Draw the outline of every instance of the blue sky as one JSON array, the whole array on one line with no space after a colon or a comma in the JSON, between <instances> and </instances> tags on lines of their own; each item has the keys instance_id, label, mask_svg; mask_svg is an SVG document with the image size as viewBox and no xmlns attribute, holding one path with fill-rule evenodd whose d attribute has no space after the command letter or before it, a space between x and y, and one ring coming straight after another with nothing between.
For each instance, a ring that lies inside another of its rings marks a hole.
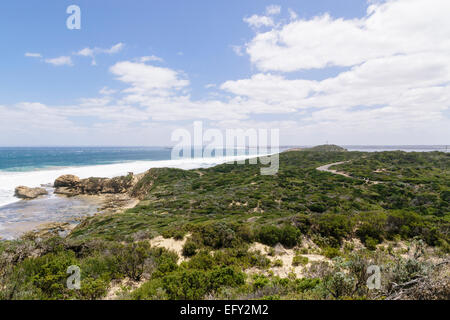
<instances>
[{"instance_id":1,"label":"blue sky","mask_svg":"<svg viewBox=\"0 0 450 320\"><path fill-rule=\"evenodd\" d=\"M208 92L203 86L210 83L220 83L229 79L246 77L252 74L252 66L246 58L237 56L232 49L231 45L240 45L252 37L253 32L243 21L243 17L262 12L274 1L257 0L239 1L234 0L224 1L197 0L191 1L175 0L165 1L117 0L75 1L51 0L42 1L19 0L0 2L2 38L9 48L2 52L0 86L0 94L3 103L37 100L46 103L61 103L84 96L95 95L104 85L118 85L107 74L108 67L115 61L149 55L161 56L172 68L182 70L189 74L192 82L192 95L200 97ZM362 0L328 1L293 0L283 2L284 6L297 11L299 16L307 18L326 11L335 16L352 18L364 15L367 4ZM89 60L81 57L75 60L76 68L56 68L25 57L24 52L38 52L48 57L63 56L86 47L109 47L119 42L127 45L119 55L100 57L97 67L92 67ZM82 11L82 30L68 30L65 23L68 16L65 9L72 4L78 4ZM310 72L309 78L320 77L320 72Z\"/></svg>"},{"instance_id":2,"label":"blue sky","mask_svg":"<svg viewBox=\"0 0 450 320\"><path fill-rule=\"evenodd\" d=\"M0 33L4 44L0 61L0 115L5 123L0 141L0 145L60 145L169 144L171 130L198 120L205 120L212 127L280 127L284 144L315 144L327 140L345 144L444 143L448 132L448 100L436 101L436 87L443 87L445 92L439 95L447 97L448 74L430 74L434 68L447 68L446 62L441 66L415 65L416 61L424 61L417 54L432 54L435 58L446 53L447 47L430 50L430 44L424 42L422 48L409 44L396 47L397 38L405 39L413 30L417 12L427 2L418 0L411 6L405 0L383 1L350 0L234 1L205 0L183 1L98 0L74 1L29 1L1 1ZM349 77L359 77L366 66L377 69L376 64L386 73L385 82L391 81L403 91L403 97L417 97L417 92L422 92L416 102L408 99L388 105L401 96L392 96L388 89L380 89L380 95L373 92L380 79L356 78L347 84L341 82ZM82 30L67 30L66 25L66 7L77 4L82 12ZM431 39L433 45L446 39L448 25L437 17L429 29L440 28L441 34ZM144 81L156 81L151 74L161 71L172 81L187 80L178 86ZM399 60L397 66L408 65L413 69L407 76L400 67L395 75L388 72L398 55L414 60ZM348 91L353 83L357 92L367 92L365 96L337 97L336 92L343 86ZM50 130L35 123L40 116L47 126L52 126L52 121L62 123L62 128ZM424 118L416 105L420 103L436 106L432 111L423 111L429 118ZM71 65L56 65L49 62L58 57L70 57ZM425 78L431 81L407 89L403 84ZM392 23L396 32L383 31L380 21ZM95 58L76 54L86 48L95 51ZM445 1L432 0L437 8L447 5ZM404 11L405 23L398 25L400 11ZM273 45L272 40L288 38L287 42ZM181 103L186 103L186 116L180 114ZM125 123L122 116L133 113L132 119ZM100 113L111 111L111 118L103 118ZM379 38L380 33L389 39L384 44ZM29 122L24 120L20 112L31 116ZM404 123L402 113L413 117ZM408 111L404 105L414 105L415 109ZM110 132L121 131L120 139ZM286 90L287 96L273 97ZM102 88L115 94L99 93ZM430 39L425 31L419 37ZM163 116L155 116L165 110L170 110ZM220 105L215 112L209 105ZM363 33L359 41L354 32ZM432 14L439 15L443 10L434 10ZM380 96L389 95L385 100L378 101ZM150 56L159 58L147 60L141 58ZM132 132L136 126L145 130ZM30 58L26 53L40 54ZM120 50L110 50L119 44ZM219 116L221 108L227 114ZM244 113L239 110L251 106ZM274 38L267 41L265 34ZM328 90L330 81L335 86ZM20 123L11 123L21 117ZM165 136L155 140L154 135ZM348 103L350 98L358 102ZM357 139L352 133L359 132Z\"/></svg>"}]
</instances>

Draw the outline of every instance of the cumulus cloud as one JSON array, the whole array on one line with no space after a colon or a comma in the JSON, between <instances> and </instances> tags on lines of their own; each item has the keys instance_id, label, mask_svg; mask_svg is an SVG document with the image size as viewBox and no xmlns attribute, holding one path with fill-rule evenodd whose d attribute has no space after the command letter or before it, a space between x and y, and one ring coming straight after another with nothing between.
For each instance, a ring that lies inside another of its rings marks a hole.
<instances>
[{"instance_id":1,"label":"cumulus cloud","mask_svg":"<svg viewBox=\"0 0 450 320\"><path fill-rule=\"evenodd\" d=\"M111 95L117 92L115 91L117 90L111 89L105 86L101 89L100 89L99 93L102 95Z\"/></svg>"},{"instance_id":2,"label":"cumulus cloud","mask_svg":"<svg viewBox=\"0 0 450 320\"><path fill-rule=\"evenodd\" d=\"M109 48L105 48L93 47L95 48L86 47L82 49L75 53L75 55L83 56L92 58L92 65L97 65L97 63L95 59L95 56L99 54L110 54L108 55L114 54L119 52L124 48L124 44L122 43L118 43Z\"/></svg>"},{"instance_id":3,"label":"cumulus cloud","mask_svg":"<svg viewBox=\"0 0 450 320\"><path fill-rule=\"evenodd\" d=\"M152 61L161 62L165 61L163 59L154 55L150 55L152 56L145 56L140 58L139 61L142 62L150 62Z\"/></svg>"},{"instance_id":4,"label":"cumulus cloud","mask_svg":"<svg viewBox=\"0 0 450 320\"><path fill-rule=\"evenodd\" d=\"M291 20L296 20L298 17L297 13L293 10L289 8L288 11L289 15Z\"/></svg>"},{"instance_id":5,"label":"cumulus cloud","mask_svg":"<svg viewBox=\"0 0 450 320\"><path fill-rule=\"evenodd\" d=\"M112 46L111 48L107 49L99 49L103 52L109 54L114 54L119 52L123 49L124 45L123 43L117 43L117 44Z\"/></svg>"},{"instance_id":6,"label":"cumulus cloud","mask_svg":"<svg viewBox=\"0 0 450 320\"><path fill-rule=\"evenodd\" d=\"M29 52L25 53L26 58L27 57L38 58L42 58L42 55L39 53L30 53Z\"/></svg>"},{"instance_id":7,"label":"cumulus cloud","mask_svg":"<svg viewBox=\"0 0 450 320\"><path fill-rule=\"evenodd\" d=\"M117 79L131 85L131 87L127 89L127 92L138 93L142 94L147 93L162 95L167 95L170 90L178 90L189 85L189 80L183 78L183 76L180 72L167 68L159 67L139 62L123 61L117 63L110 68L110 72L117 76Z\"/></svg>"},{"instance_id":8,"label":"cumulus cloud","mask_svg":"<svg viewBox=\"0 0 450 320\"><path fill-rule=\"evenodd\" d=\"M256 28L260 28L264 26L268 27L273 26L274 26L274 22L272 18L267 16L262 16L254 14L253 16L247 17L244 18L244 22L245 22L251 27Z\"/></svg>"},{"instance_id":9,"label":"cumulus cloud","mask_svg":"<svg viewBox=\"0 0 450 320\"><path fill-rule=\"evenodd\" d=\"M73 66L73 64L72 60L70 56L60 56L60 57L48 59L45 59L45 62L49 64L51 64L55 66Z\"/></svg>"},{"instance_id":10,"label":"cumulus cloud","mask_svg":"<svg viewBox=\"0 0 450 320\"><path fill-rule=\"evenodd\" d=\"M450 11L450 2L445 0L398 0L369 5L366 17L358 19L350 19L334 18L327 14L308 19L304 19L292 21L280 28L257 34L247 46L247 52L250 56L252 62L262 71L276 71L289 72L305 69L322 68L330 66L351 66L359 64L371 59L403 54L411 54L427 51L448 54L450 47L450 21L444 13Z\"/></svg>"},{"instance_id":11,"label":"cumulus cloud","mask_svg":"<svg viewBox=\"0 0 450 320\"><path fill-rule=\"evenodd\" d=\"M281 6L277 5L271 5L266 7L266 14L269 15L276 15L280 14L281 10Z\"/></svg>"}]
</instances>

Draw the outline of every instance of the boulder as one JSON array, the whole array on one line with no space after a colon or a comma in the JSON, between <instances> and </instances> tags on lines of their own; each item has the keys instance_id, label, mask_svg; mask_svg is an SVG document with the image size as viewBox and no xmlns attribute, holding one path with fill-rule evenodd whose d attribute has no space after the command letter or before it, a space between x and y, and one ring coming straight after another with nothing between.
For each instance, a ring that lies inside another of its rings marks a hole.
<instances>
[{"instance_id":1,"label":"boulder","mask_svg":"<svg viewBox=\"0 0 450 320\"><path fill-rule=\"evenodd\" d=\"M38 197L43 195L47 195L49 193L43 188L31 188L24 186L18 186L15 190L15 196L21 199L34 199Z\"/></svg>"},{"instance_id":2,"label":"boulder","mask_svg":"<svg viewBox=\"0 0 450 320\"><path fill-rule=\"evenodd\" d=\"M109 180L110 179L102 178L98 178L90 177L92 178L84 179L81 181L81 185L82 193L85 194L94 195L102 193L104 193L103 190L105 182Z\"/></svg>"},{"instance_id":3,"label":"boulder","mask_svg":"<svg viewBox=\"0 0 450 320\"><path fill-rule=\"evenodd\" d=\"M68 197L76 196L77 195L81 194L81 190L77 188L57 187L59 188L55 188L55 189L54 193L57 194L64 195Z\"/></svg>"},{"instance_id":4,"label":"boulder","mask_svg":"<svg viewBox=\"0 0 450 320\"><path fill-rule=\"evenodd\" d=\"M54 183L54 187L57 188L63 187L68 188L73 188L78 187L80 183L80 179L76 176L72 175L63 175L56 179Z\"/></svg>"},{"instance_id":5,"label":"boulder","mask_svg":"<svg viewBox=\"0 0 450 320\"><path fill-rule=\"evenodd\" d=\"M53 191L57 194L60 194L68 196L73 196L77 195L81 193L81 181L77 176L71 175L64 175L57 178L54 183L55 191Z\"/></svg>"}]
</instances>

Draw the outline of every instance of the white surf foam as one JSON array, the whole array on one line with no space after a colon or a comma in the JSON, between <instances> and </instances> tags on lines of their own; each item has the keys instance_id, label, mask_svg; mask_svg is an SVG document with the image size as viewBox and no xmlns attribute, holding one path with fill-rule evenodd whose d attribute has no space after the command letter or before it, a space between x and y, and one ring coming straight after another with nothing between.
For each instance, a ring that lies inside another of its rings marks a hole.
<instances>
[{"instance_id":1,"label":"white surf foam","mask_svg":"<svg viewBox=\"0 0 450 320\"><path fill-rule=\"evenodd\" d=\"M212 166L230 161L243 160L252 156L245 156L189 159L152 161L140 161L91 166L73 167L67 167L47 170L43 170L23 172L0 172L0 207L18 201L14 195L14 191L17 186L38 187L44 184L52 184L57 177L67 174L72 174L81 178L96 177L101 177L110 178L125 175L129 172L138 173L144 172L151 168L166 167L185 169L192 169Z\"/></svg>"}]
</instances>

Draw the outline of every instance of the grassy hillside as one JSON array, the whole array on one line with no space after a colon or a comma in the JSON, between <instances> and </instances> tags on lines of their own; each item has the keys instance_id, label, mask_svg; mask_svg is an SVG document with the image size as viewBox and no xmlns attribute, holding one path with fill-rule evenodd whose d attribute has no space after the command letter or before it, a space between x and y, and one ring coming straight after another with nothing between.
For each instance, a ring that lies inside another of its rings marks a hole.
<instances>
[{"instance_id":1,"label":"grassy hillside","mask_svg":"<svg viewBox=\"0 0 450 320\"><path fill-rule=\"evenodd\" d=\"M95 216L86 219L65 239L55 238L37 242L33 239L1 243L1 273L0 298L75 298L86 299L104 297L113 282L123 279L146 282L127 291L122 297L140 299L264 298L291 299L383 298L394 292L393 284L423 276L432 293L426 299L449 293L437 292L435 276L428 250L437 259L448 259L449 248L450 204L449 154L435 152L431 153L384 152L378 153L347 152L337 149L330 153L323 150L290 151L280 154L280 171L274 176L259 175L259 165L224 164L211 168L185 171L177 169L150 169L131 192L141 200L138 206L120 214ZM384 266L386 274L382 290L369 292L364 285L365 267L375 262ZM150 247L149 240L161 235L178 240L184 239L183 258L162 248ZM67 265L80 265L85 280L80 291L70 291L64 288ZM293 271L286 277L275 276L272 271L283 268L282 255L278 254L279 244L295 256L292 260ZM348 177L316 170L320 165L349 161L333 168L352 175ZM268 246L266 252L250 250L256 241ZM311 258L324 257L319 264L307 260ZM302 276L294 273L301 268Z\"/></svg>"}]
</instances>

